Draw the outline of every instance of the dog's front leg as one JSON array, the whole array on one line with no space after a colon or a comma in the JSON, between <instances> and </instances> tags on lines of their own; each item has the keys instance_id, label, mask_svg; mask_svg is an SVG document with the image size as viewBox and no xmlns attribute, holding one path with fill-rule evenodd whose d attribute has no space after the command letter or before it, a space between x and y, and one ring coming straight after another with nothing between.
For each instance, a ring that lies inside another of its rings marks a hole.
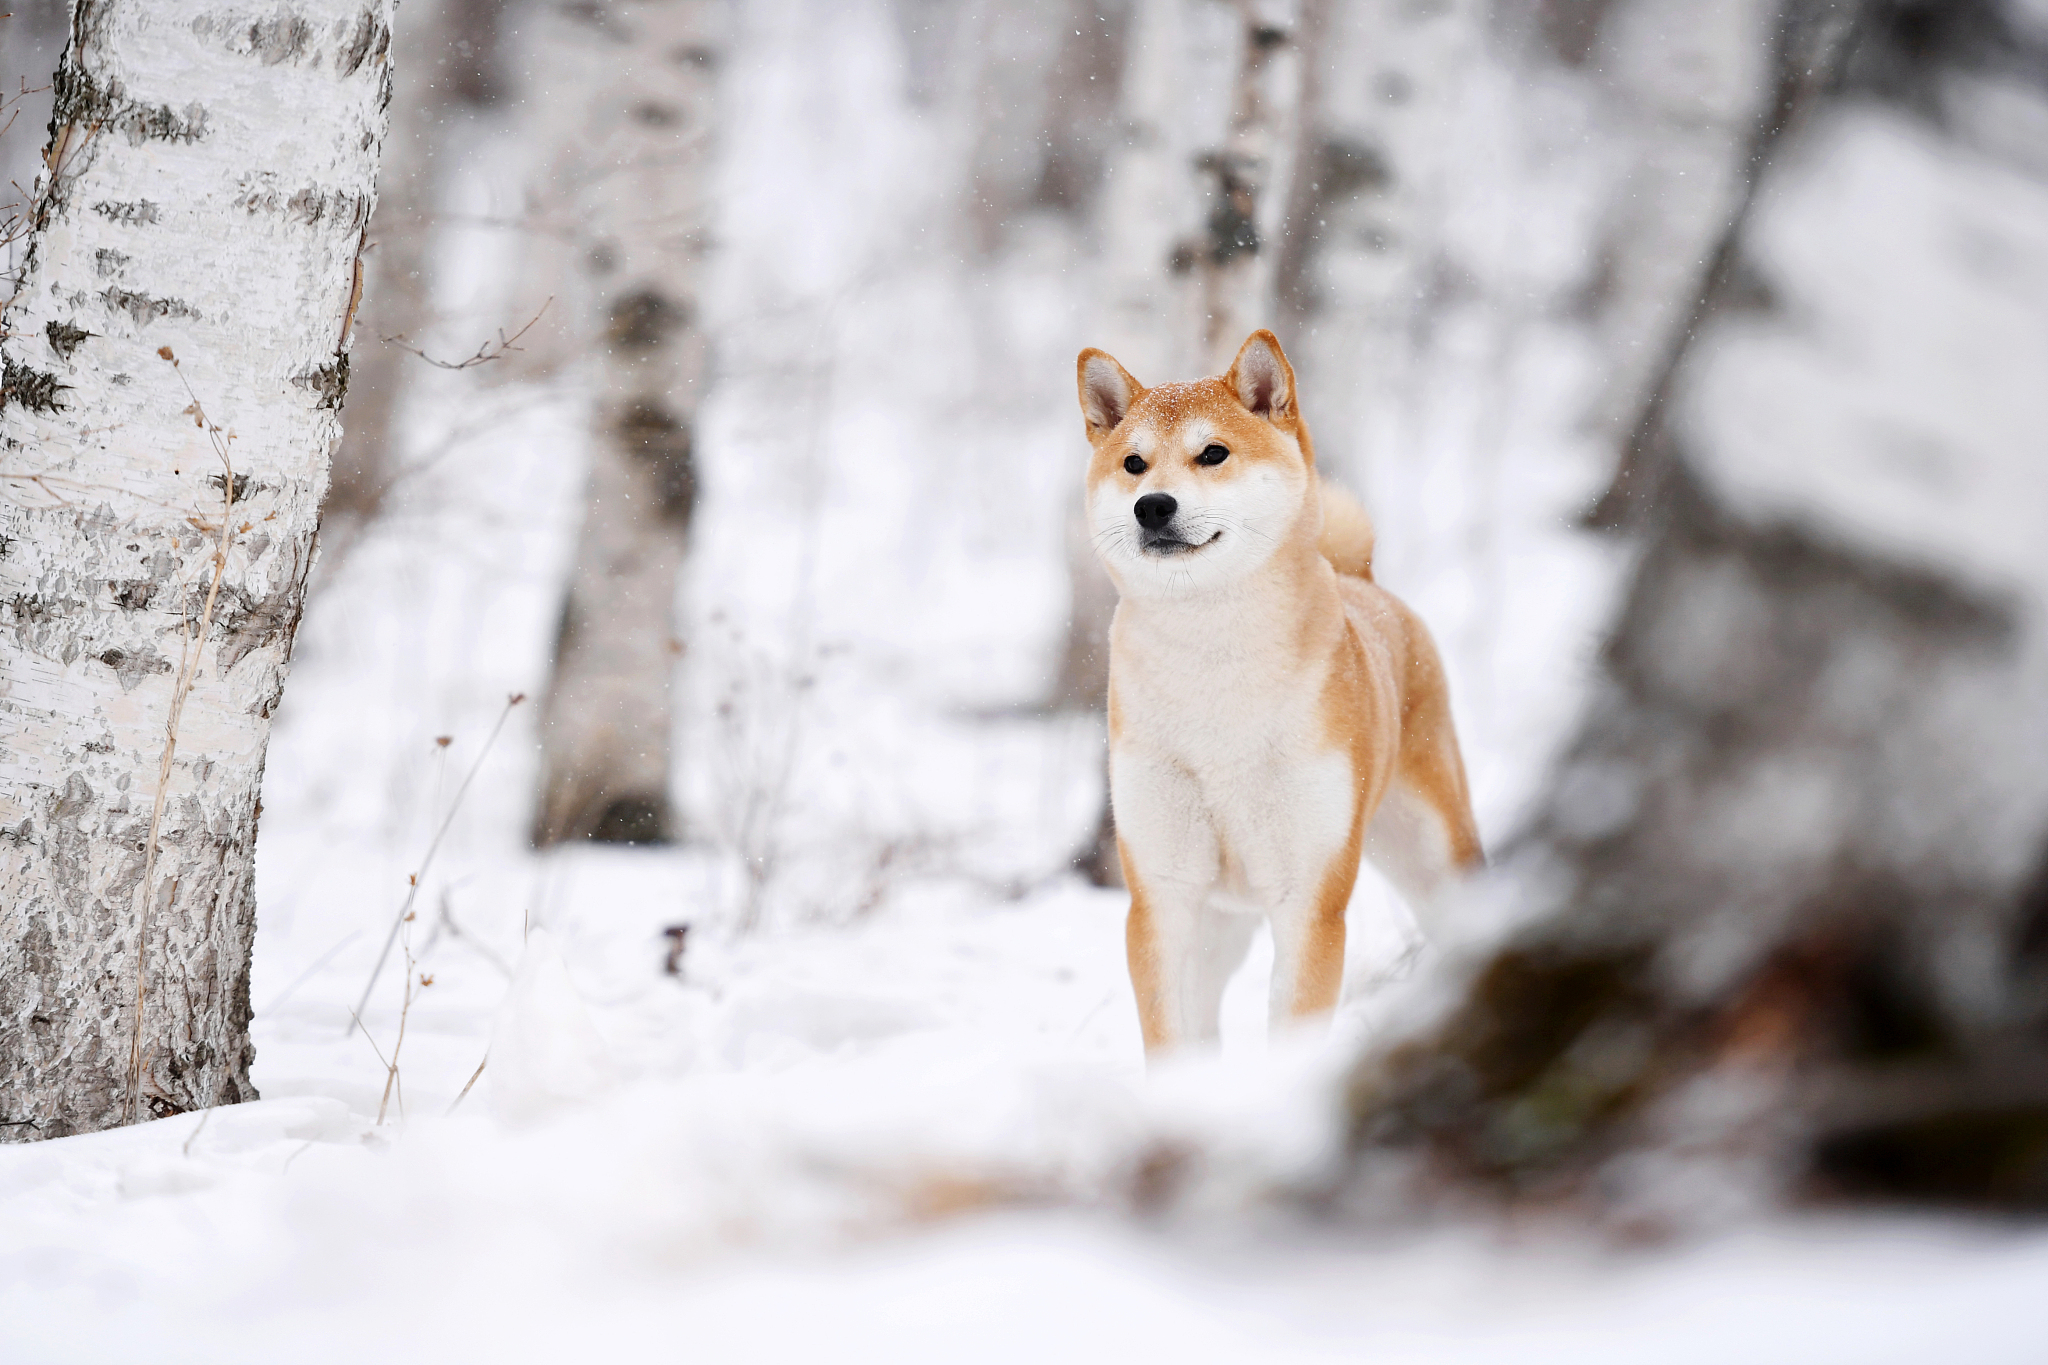
<instances>
[{"instance_id":1,"label":"dog's front leg","mask_svg":"<svg viewBox=\"0 0 2048 1365\"><path fill-rule=\"evenodd\" d=\"M1217 970L1214 914L1206 905L1217 881L1219 844L1193 778L1181 766L1122 749L1112 752L1111 783L1118 849L1131 900L1126 936L1129 967L1148 1056L1185 1042L1214 1040L1219 1034L1221 983L1230 973Z\"/></svg>"},{"instance_id":2,"label":"dog's front leg","mask_svg":"<svg viewBox=\"0 0 2048 1365\"><path fill-rule=\"evenodd\" d=\"M1347 759L1327 756L1319 761L1295 763L1264 800L1252 805L1264 815L1253 838L1247 830L1245 863L1254 898L1265 907L1273 935L1274 955L1270 992L1270 1018L1273 1025L1327 1015L1340 998L1345 961L1346 911L1360 863L1363 828L1360 803Z\"/></svg>"},{"instance_id":3,"label":"dog's front leg","mask_svg":"<svg viewBox=\"0 0 2048 1365\"><path fill-rule=\"evenodd\" d=\"M1343 981L1346 935L1345 908L1353 878L1344 878L1343 898L1328 894L1279 906L1269 915L1275 947L1270 994L1270 1018L1273 1025L1327 1016L1338 1002Z\"/></svg>"}]
</instances>

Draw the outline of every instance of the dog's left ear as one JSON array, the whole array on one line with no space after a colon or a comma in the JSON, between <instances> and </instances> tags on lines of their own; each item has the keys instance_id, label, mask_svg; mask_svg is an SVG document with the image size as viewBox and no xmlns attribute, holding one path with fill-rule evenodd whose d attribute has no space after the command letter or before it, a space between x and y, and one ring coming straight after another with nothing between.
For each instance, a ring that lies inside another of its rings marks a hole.
<instances>
[{"instance_id":1,"label":"dog's left ear","mask_svg":"<svg viewBox=\"0 0 2048 1365\"><path fill-rule=\"evenodd\" d=\"M1240 403L1250 412L1276 424L1295 417L1295 381L1292 369L1273 333L1262 328L1253 333L1243 344L1225 378Z\"/></svg>"}]
</instances>

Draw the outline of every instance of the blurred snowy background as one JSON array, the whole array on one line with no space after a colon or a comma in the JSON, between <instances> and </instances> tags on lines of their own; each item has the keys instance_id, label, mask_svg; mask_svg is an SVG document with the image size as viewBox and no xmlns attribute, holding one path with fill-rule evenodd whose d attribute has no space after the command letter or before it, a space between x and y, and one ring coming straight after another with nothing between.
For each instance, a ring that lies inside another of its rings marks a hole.
<instances>
[{"instance_id":1,"label":"blurred snowy background","mask_svg":"<svg viewBox=\"0 0 2048 1365\"><path fill-rule=\"evenodd\" d=\"M326 545L267 762L253 1000L260 1104L7 1151L0 1169L0 1357L359 1359L675 1350L721 1359L1642 1360L2041 1360L2048 1237L2026 1227L1839 1205L1790 1217L1738 1199L1689 1238L1636 1252L1554 1222L1389 1217L1349 1180L1343 1074L1440 961L1369 872L1354 907L1350 1001L1331 1042L1265 1041L1260 953L1228 997L1224 1054L1143 1075L1116 888L1093 885L1104 802L1098 647L1103 592L1070 528L1085 451L1070 376L1080 346L1107 345L1145 382L1211 372L1250 326L1274 326L1294 360L1327 475L1361 493L1379 524L1378 576L1428 620L1445 655L1483 831L1509 870L1473 905L1471 939L1544 898L1555 861L1626 826L1650 777L1585 758L1630 621L1710 682L1743 668L1707 589L1645 624L1636 585L1684 497L1996 603L2012 639L1994 684L1958 696L1940 732L2007 918L2024 913L2048 818L2048 8L2038 0L1107 0L408 0L399 8L394 118ZM1852 766L1832 785L1781 774L1704 856L1783 880L1812 829L1856 822ZM1 26L8 84L44 85L64 38L60 6L23 2ZM31 93L0 151L29 186L43 122Z\"/></svg>"}]
</instances>

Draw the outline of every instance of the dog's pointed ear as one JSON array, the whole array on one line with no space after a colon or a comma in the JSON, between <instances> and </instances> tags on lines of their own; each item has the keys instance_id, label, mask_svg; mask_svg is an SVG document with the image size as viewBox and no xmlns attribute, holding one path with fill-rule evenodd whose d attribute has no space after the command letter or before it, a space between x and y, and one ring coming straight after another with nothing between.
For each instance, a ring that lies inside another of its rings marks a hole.
<instances>
[{"instance_id":1,"label":"dog's pointed ear","mask_svg":"<svg viewBox=\"0 0 2048 1365\"><path fill-rule=\"evenodd\" d=\"M1077 378L1080 404L1091 440L1099 439L1116 427L1145 390L1112 356L1098 349L1090 348L1082 351L1077 360Z\"/></svg>"},{"instance_id":2,"label":"dog's pointed ear","mask_svg":"<svg viewBox=\"0 0 2048 1365\"><path fill-rule=\"evenodd\" d=\"M1240 403L1251 413L1276 423L1291 420L1296 414L1295 375L1272 331L1261 329L1251 334L1243 344L1225 378Z\"/></svg>"}]
</instances>

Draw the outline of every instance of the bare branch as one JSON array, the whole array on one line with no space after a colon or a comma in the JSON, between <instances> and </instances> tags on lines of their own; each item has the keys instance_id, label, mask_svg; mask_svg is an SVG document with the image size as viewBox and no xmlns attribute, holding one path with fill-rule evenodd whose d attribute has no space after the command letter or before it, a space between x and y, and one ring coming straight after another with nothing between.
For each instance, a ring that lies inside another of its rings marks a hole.
<instances>
[{"instance_id":1,"label":"bare branch","mask_svg":"<svg viewBox=\"0 0 2048 1365\"><path fill-rule=\"evenodd\" d=\"M432 365L445 370L458 371L470 369L502 359L507 354L523 350L516 343L537 324L552 303L551 295L531 319L508 337L500 328L496 342L483 342L472 355L460 361L445 361L429 355L402 335L381 337L384 343L398 346Z\"/></svg>"}]
</instances>

